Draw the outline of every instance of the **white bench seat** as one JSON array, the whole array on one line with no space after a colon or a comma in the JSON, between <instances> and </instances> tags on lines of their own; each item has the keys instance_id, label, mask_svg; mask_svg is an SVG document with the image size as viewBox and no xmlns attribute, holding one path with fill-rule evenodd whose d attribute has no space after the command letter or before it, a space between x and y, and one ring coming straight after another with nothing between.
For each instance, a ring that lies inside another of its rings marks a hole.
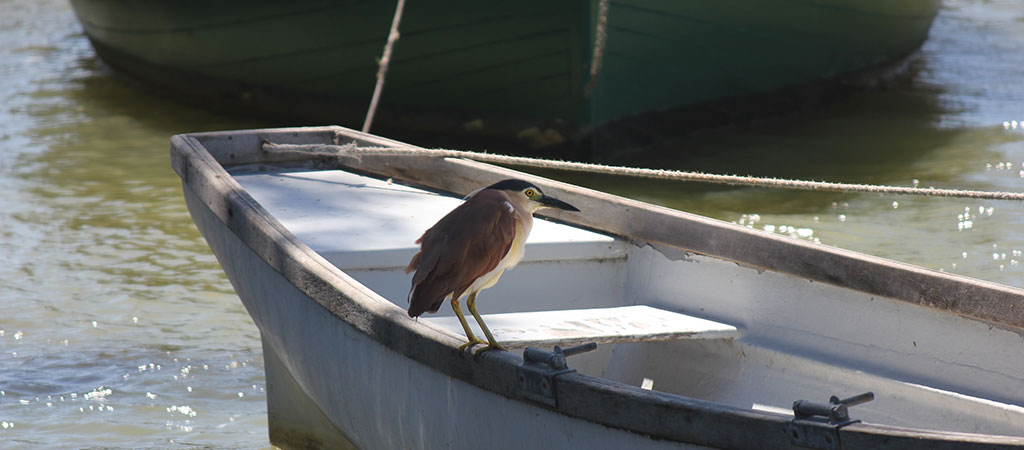
<instances>
[{"instance_id":1,"label":"white bench seat","mask_svg":"<svg viewBox=\"0 0 1024 450\"><path fill-rule=\"evenodd\" d=\"M740 336L740 331L733 326L642 305L620 307L510 313L483 315L483 319L499 343L509 348L567 346L590 342L603 343L642 342L688 339L728 339ZM455 316L443 317L420 317L421 321L440 327L462 337L465 333ZM484 335L471 315L463 307L468 322L478 337L485 340Z\"/></svg>"}]
</instances>

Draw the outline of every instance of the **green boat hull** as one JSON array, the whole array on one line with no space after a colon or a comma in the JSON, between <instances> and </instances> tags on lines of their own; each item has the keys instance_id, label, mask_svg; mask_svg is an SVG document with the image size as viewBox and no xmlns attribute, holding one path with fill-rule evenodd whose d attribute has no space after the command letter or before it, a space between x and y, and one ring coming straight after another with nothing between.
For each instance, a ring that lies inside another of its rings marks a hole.
<instances>
[{"instance_id":1,"label":"green boat hull","mask_svg":"<svg viewBox=\"0 0 1024 450\"><path fill-rule=\"evenodd\" d=\"M604 126L646 120L653 116L836 81L902 60L922 45L941 0L734 0L728 1L630 0L609 2L604 30L599 32L600 0L497 2L408 2L402 18L399 40L388 72L374 130L404 137L461 136L469 146L500 140L537 146L574 144ZM269 1L71 0L77 15L99 55L111 66L130 77L213 107L232 105L297 120L361 126L376 79L377 67L394 13L395 3L375 1Z\"/></svg>"}]
</instances>

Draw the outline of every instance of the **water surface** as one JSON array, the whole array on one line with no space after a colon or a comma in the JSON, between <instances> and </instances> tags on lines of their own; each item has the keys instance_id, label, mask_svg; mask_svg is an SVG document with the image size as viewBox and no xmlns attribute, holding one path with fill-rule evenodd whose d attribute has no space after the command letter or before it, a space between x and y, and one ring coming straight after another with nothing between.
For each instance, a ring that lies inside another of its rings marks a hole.
<instances>
[{"instance_id":1,"label":"water surface","mask_svg":"<svg viewBox=\"0 0 1024 450\"><path fill-rule=\"evenodd\" d=\"M263 369L258 333L187 214L167 156L168 138L175 133L264 126L269 124L214 115L155 96L120 81L97 60L66 2L54 0L0 0L0 251L0 436L3 448L267 448ZM836 181L1020 191L1024 186L1024 5L1019 1L949 0L937 21L908 82L853 96L826 109L758 122L750 126L704 133L671 142L621 162L633 165ZM559 178L761 229L1024 288L1024 205L1006 202L766 190L556 174Z\"/></svg>"}]
</instances>

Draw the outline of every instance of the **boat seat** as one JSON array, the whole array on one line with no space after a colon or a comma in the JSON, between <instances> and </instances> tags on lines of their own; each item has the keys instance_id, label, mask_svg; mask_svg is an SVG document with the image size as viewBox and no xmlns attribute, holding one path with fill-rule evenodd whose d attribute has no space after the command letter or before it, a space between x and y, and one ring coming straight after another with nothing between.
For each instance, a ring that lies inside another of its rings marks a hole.
<instances>
[{"instance_id":1,"label":"boat seat","mask_svg":"<svg viewBox=\"0 0 1024 450\"><path fill-rule=\"evenodd\" d=\"M741 336L739 330L734 326L642 305L618 307L509 313L482 315L483 319L499 343L509 348L567 346L590 342L605 343L646 342L686 339L729 339ZM442 317L420 317L421 321L443 328L459 336L464 336L464 331L455 316ZM467 319L477 336L484 340L484 335L470 314L466 312Z\"/></svg>"}]
</instances>

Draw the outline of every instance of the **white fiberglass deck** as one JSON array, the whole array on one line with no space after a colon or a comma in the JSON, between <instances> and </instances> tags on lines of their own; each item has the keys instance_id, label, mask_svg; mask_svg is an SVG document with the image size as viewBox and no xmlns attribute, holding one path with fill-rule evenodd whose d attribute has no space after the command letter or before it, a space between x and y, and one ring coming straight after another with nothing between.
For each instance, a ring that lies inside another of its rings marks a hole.
<instances>
[{"instance_id":1,"label":"white fiberglass deck","mask_svg":"<svg viewBox=\"0 0 1024 450\"><path fill-rule=\"evenodd\" d=\"M564 345L594 341L605 343L667 340L686 338L724 338L737 336L737 329L732 326L646 306L615 307L620 299L624 253L623 244L606 235L536 219L521 266L508 272L498 286L480 294L482 311L504 311L485 318L499 342L511 347ZM410 277L400 273L416 250L415 240L446 213L460 204L462 200L340 171L288 172L239 173L236 178L256 200L293 233L328 260L386 298L403 307ZM444 307L438 317L428 314L422 320L461 336L464 332L448 307ZM570 314L563 310L568 292L592 292L594 285L601 289L571 306L587 306ZM574 277L552 277L543 271L557 267L558 271L577 272Z\"/></svg>"},{"instance_id":2,"label":"white fiberglass deck","mask_svg":"<svg viewBox=\"0 0 1024 450\"><path fill-rule=\"evenodd\" d=\"M408 252L416 248L415 241L422 233L459 204L462 200L354 174L334 170L328 171L266 172L241 174L235 176L245 189L306 244L343 269L405 267L409 260ZM536 220L527 244L529 249L523 261L607 258L620 248L611 237L543 220Z\"/></svg>"},{"instance_id":3,"label":"white fiberglass deck","mask_svg":"<svg viewBox=\"0 0 1024 450\"><path fill-rule=\"evenodd\" d=\"M337 170L325 171L278 171L235 174L235 178L264 207L294 234L326 259L377 293L403 308L407 307L407 298L411 276L401 273L419 247L414 242L426 230L463 200ZM507 272L498 284L480 295L479 310L484 314L560 309L620 306L624 283L625 244L608 236L543 220L538 218L529 237L524 258L516 268ZM438 316L452 315L451 309L443 306ZM562 275L553 279L547 271L555 269Z\"/></svg>"}]
</instances>

